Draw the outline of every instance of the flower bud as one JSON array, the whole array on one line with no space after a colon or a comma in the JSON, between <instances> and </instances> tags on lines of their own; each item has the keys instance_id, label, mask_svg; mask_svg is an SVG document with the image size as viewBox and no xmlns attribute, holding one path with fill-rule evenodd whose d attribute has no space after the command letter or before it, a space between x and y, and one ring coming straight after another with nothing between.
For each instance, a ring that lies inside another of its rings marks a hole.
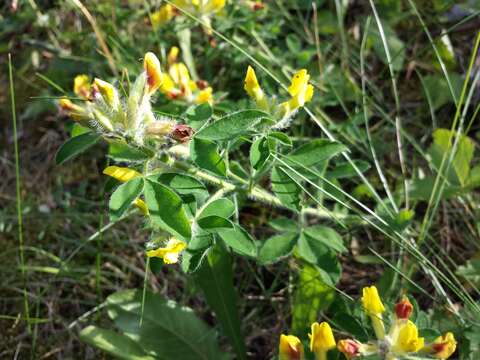
<instances>
[{"instance_id":1,"label":"flower bud","mask_svg":"<svg viewBox=\"0 0 480 360\"><path fill-rule=\"evenodd\" d=\"M173 127L173 131L170 133L170 137L176 140L183 143L189 141L191 138L193 134L193 130L190 126L186 125L178 124Z\"/></svg>"},{"instance_id":2,"label":"flower bud","mask_svg":"<svg viewBox=\"0 0 480 360\"><path fill-rule=\"evenodd\" d=\"M162 84L162 73L160 63L158 59L154 53L150 52L145 54L144 61L144 67L147 77L146 92L149 94L153 94Z\"/></svg>"},{"instance_id":3,"label":"flower bud","mask_svg":"<svg viewBox=\"0 0 480 360\"><path fill-rule=\"evenodd\" d=\"M360 355L361 355L361 348L362 344L355 340L351 339L345 339L339 341L337 347L338 350L344 354L347 359L351 359Z\"/></svg>"},{"instance_id":4,"label":"flower bud","mask_svg":"<svg viewBox=\"0 0 480 360\"><path fill-rule=\"evenodd\" d=\"M280 338L279 349L279 360L304 360L304 351L303 346L299 338L291 335L286 335L282 334Z\"/></svg>"},{"instance_id":5,"label":"flower bud","mask_svg":"<svg viewBox=\"0 0 480 360\"><path fill-rule=\"evenodd\" d=\"M430 352L435 358L444 360L449 358L456 350L456 341L453 333L449 332L435 339L433 343L429 346Z\"/></svg>"},{"instance_id":6,"label":"flower bud","mask_svg":"<svg viewBox=\"0 0 480 360\"><path fill-rule=\"evenodd\" d=\"M88 99L90 96L90 88L91 90L90 79L88 75L81 74L83 75L77 75L74 79L74 93L79 96L83 98Z\"/></svg>"},{"instance_id":7,"label":"flower bud","mask_svg":"<svg viewBox=\"0 0 480 360\"><path fill-rule=\"evenodd\" d=\"M63 111L64 111L75 120L80 120L88 118L86 110L80 106L73 103L73 102L66 98L63 98L59 100L59 105Z\"/></svg>"},{"instance_id":8,"label":"flower bud","mask_svg":"<svg viewBox=\"0 0 480 360\"><path fill-rule=\"evenodd\" d=\"M98 90L107 104L116 110L118 109L120 101L118 95L118 94L114 86L107 82L97 78L94 79L95 91L98 89Z\"/></svg>"},{"instance_id":9,"label":"flower bud","mask_svg":"<svg viewBox=\"0 0 480 360\"><path fill-rule=\"evenodd\" d=\"M395 312L397 319L405 320L409 318L412 313L413 309L413 305L410 302L406 296L402 298L402 300L395 305Z\"/></svg>"},{"instance_id":10,"label":"flower bud","mask_svg":"<svg viewBox=\"0 0 480 360\"><path fill-rule=\"evenodd\" d=\"M174 129L175 125L174 121L170 121L166 120L168 121L155 121L149 124L146 129L146 135L149 136L157 136L164 137L170 135Z\"/></svg>"},{"instance_id":11,"label":"flower bud","mask_svg":"<svg viewBox=\"0 0 480 360\"><path fill-rule=\"evenodd\" d=\"M175 46L173 46L169 51L167 58L167 61L169 65L171 65L177 61L178 56L179 52L179 48Z\"/></svg>"}]
</instances>

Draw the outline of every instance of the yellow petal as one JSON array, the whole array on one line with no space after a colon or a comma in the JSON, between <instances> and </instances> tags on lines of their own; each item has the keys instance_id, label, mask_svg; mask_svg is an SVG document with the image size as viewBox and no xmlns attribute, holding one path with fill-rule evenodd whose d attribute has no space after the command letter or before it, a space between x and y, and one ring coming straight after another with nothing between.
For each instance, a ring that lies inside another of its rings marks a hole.
<instances>
[{"instance_id":1,"label":"yellow petal","mask_svg":"<svg viewBox=\"0 0 480 360\"><path fill-rule=\"evenodd\" d=\"M168 4L162 6L159 10L151 14L150 18L152 24L154 28L156 28L163 25L171 20L175 15L175 9L172 5Z\"/></svg>"},{"instance_id":2,"label":"yellow petal","mask_svg":"<svg viewBox=\"0 0 480 360\"><path fill-rule=\"evenodd\" d=\"M377 315L382 313L386 310L381 300L376 287L372 286L363 288L362 304L365 311L370 315Z\"/></svg>"},{"instance_id":3,"label":"yellow petal","mask_svg":"<svg viewBox=\"0 0 480 360\"><path fill-rule=\"evenodd\" d=\"M310 340L310 351L317 353L321 352L325 352L336 347L336 343L331 328L327 322L323 322L319 324L316 322L311 325L311 334L309 334Z\"/></svg>"},{"instance_id":4,"label":"yellow petal","mask_svg":"<svg viewBox=\"0 0 480 360\"><path fill-rule=\"evenodd\" d=\"M155 250L151 250L146 253L148 257L158 257L162 258L165 264L172 264L178 262L179 256L181 252L186 248L186 243L182 241L175 238L171 238L167 243L165 247L156 249Z\"/></svg>"},{"instance_id":5,"label":"yellow petal","mask_svg":"<svg viewBox=\"0 0 480 360\"><path fill-rule=\"evenodd\" d=\"M160 90L165 93L169 93L175 88L175 84L169 74L166 74L166 73L162 75L162 84Z\"/></svg>"},{"instance_id":6,"label":"yellow petal","mask_svg":"<svg viewBox=\"0 0 480 360\"><path fill-rule=\"evenodd\" d=\"M424 338L420 338L418 335L418 330L415 324L408 319L407 322L403 325L399 331L398 336L396 340L393 345L393 348L395 352L400 354L405 353L416 352L424 347Z\"/></svg>"},{"instance_id":7,"label":"yellow petal","mask_svg":"<svg viewBox=\"0 0 480 360\"><path fill-rule=\"evenodd\" d=\"M179 52L179 48L175 46L173 46L170 50L167 57L167 61L169 65L171 65L177 61L178 56Z\"/></svg>"},{"instance_id":8,"label":"yellow petal","mask_svg":"<svg viewBox=\"0 0 480 360\"><path fill-rule=\"evenodd\" d=\"M162 75L161 66L159 61L155 54L151 52L147 52L144 57L144 68L146 72L147 78L147 82L146 89L148 94L154 93L162 84L162 79L163 79Z\"/></svg>"},{"instance_id":9,"label":"yellow petal","mask_svg":"<svg viewBox=\"0 0 480 360\"><path fill-rule=\"evenodd\" d=\"M74 79L74 93L79 96L86 98L90 97L89 96L90 90L90 79L88 75L83 74L81 75L77 75Z\"/></svg>"},{"instance_id":10,"label":"yellow petal","mask_svg":"<svg viewBox=\"0 0 480 360\"><path fill-rule=\"evenodd\" d=\"M210 0L204 8L204 12L207 13L214 13L218 12L224 8L226 4L226 0Z\"/></svg>"},{"instance_id":11,"label":"yellow petal","mask_svg":"<svg viewBox=\"0 0 480 360\"><path fill-rule=\"evenodd\" d=\"M80 120L88 118L87 113L84 108L80 107L80 106L73 103L73 102L66 98L63 98L59 100L59 105L63 110L67 112L69 116L76 120Z\"/></svg>"},{"instance_id":12,"label":"yellow petal","mask_svg":"<svg viewBox=\"0 0 480 360\"><path fill-rule=\"evenodd\" d=\"M185 64L181 63L177 63L172 65L169 69L169 73L174 83L187 87L188 87L190 80L190 75L188 69Z\"/></svg>"},{"instance_id":13,"label":"yellow petal","mask_svg":"<svg viewBox=\"0 0 480 360\"><path fill-rule=\"evenodd\" d=\"M147 207L146 203L142 200L138 198L136 200L135 198L134 205L140 210L143 215L149 215L148 207Z\"/></svg>"},{"instance_id":14,"label":"yellow petal","mask_svg":"<svg viewBox=\"0 0 480 360\"><path fill-rule=\"evenodd\" d=\"M119 181L124 182L126 182L134 178L142 176L139 172L135 171L135 170L124 167L113 166L109 166L103 170L104 174L112 177Z\"/></svg>"},{"instance_id":15,"label":"yellow petal","mask_svg":"<svg viewBox=\"0 0 480 360\"><path fill-rule=\"evenodd\" d=\"M447 332L446 334L436 338L430 347L432 349L431 352L435 358L444 360L449 358L456 350L456 341L454 336L452 332Z\"/></svg>"},{"instance_id":16,"label":"yellow petal","mask_svg":"<svg viewBox=\"0 0 480 360\"><path fill-rule=\"evenodd\" d=\"M94 83L97 88L101 94L106 103L112 107L112 108L117 109L119 104L119 98L116 89L109 83L100 79L96 78L95 77L94 82Z\"/></svg>"},{"instance_id":17,"label":"yellow petal","mask_svg":"<svg viewBox=\"0 0 480 360\"><path fill-rule=\"evenodd\" d=\"M310 76L307 71L307 70L303 69L299 71L292 77L291 84L288 88L288 91L292 97L291 101L291 105L292 111L304 105L304 104L312 99L314 91L314 89L312 85L308 83Z\"/></svg>"},{"instance_id":18,"label":"yellow petal","mask_svg":"<svg viewBox=\"0 0 480 360\"><path fill-rule=\"evenodd\" d=\"M282 334L280 337L279 350L279 360L300 360L304 359L304 351L303 346L299 338L295 336L291 335L286 335Z\"/></svg>"},{"instance_id":19,"label":"yellow petal","mask_svg":"<svg viewBox=\"0 0 480 360\"><path fill-rule=\"evenodd\" d=\"M257 79L254 69L250 66L248 66L246 75L244 83L244 88L250 97L256 99L256 93L261 90L260 86Z\"/></svg>"},{"instance_id":20,"label":"yellow petal","mask_svg":"<svg viewBox=\"0 0 480 360\"><path fill-rule=\"evenodd\" d=\"M213 101L212 91L213 91L211 87L207 87L199 92L195 101L198 104L208 103L212 103Z\"/></svg>"}]
</instances>

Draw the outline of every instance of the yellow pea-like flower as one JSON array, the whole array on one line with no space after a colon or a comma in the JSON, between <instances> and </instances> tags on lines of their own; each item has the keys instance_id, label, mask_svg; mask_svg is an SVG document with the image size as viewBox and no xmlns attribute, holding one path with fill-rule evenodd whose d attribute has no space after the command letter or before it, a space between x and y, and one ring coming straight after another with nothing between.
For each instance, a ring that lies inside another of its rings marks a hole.
<instances>
[{"instance_id":1,"label":"yellow pea-like flower","mask_svg":"<svg viewBox=\"0 0 480 360\"><path fill-rule=\"evenodd\" d=\"M382 318L382 313L386 310L381 300L376 287L372 286L363 288L363 292L362 301L363 307L366 312L370 317L376 336L379 340L383 340L385 337L385 329L384 324Z\"/></svg>"},{"instance_id":2,"label":"yellow pea-like flower","mask_svg":"<svg viewBox=\"0 0 480 360\"><path fill-rule=\"evenodd\" d=\"M81 75L77 75L74 79L74 87L73 89L75 94L79 96L84 98L88 98L89 97L91 85L90 84L90 78L88 75L82 74Z\"/></svg>"},{"instance_id":3,"label":"yellow pea-like flower","mask_svg":"<svg viewBox=\"0 0 480 360\"><path fill-rule=\"evenodd\" d=\"M66 98L61 98L58 103L61 108L68 113L68 115L72 117L75 120L83 120L88 118L87 113L85 109Z\"/></svg>"},{"instance_id":4,"label":"yellow pea-like flower","mask_svg":"<svg viewBox=\"0 0 480 360\"><path fill-rule=\"evenodd\" d=\"M151 14L150 18L152 25L155 29L169 22L175 15L175 7L169 4L167 4L162 6L159 10Z\"/></svg>"},{"instance_id":5,"label":"yellow pea-like flower","mask_svg":"<svg viewBox=\"0 0 480 360\"><path fill-rule=\"evenodd\" d=\"M362 304L365 311L370 315L374 314L374 315L383 313L385 310L385 308L378 293L377 287L373 286L363 288Z\"/></svg>"},{"instance_id":6,"label":"yellow pea-like flower","mask_svg":"<svg viewBox=\"0 0 480 360\"><path fill-rule=\"evenodd\" d=\"M154 250L147 251L147 257L158 257L162 258L165 264L172 264L177 263L181 252L186 248L187 244L184 242L175 238L171 238L167 243L165 247L158 248Z\"/></svg>"},{"instance_id":7,"label":"yellow pea-like flower","mask_svg":"<svg viewBox=\"0 0 480 360\"><path fill-rule=\"evenodd\" d=\"M153 94L162 84L163 76L160 63L156 55L151 52L147 52L144 57L144 68L147 76L147 80L146 89L147 94Z\"/></svg>"},{"instance_id":8,"label":"yellow pea-like flower","mask_svg":"<svg viewBox=\"0 0 480 360\"><path fill-rule=\"evenodd\" d=\"M117 91L116 90L113 85L107 82L97 78L94 79L94 84L99 91L106 103L114 109L117 110L120 102Z\"/></svg>"},{"instance_id":9,"label":"yellow pea-like flower","mask_svg":"<svg viewBox=\"0 0 480 360\"><path fill-rule=\"evenodd\" d=\"M212 103L213 101L213 96L212 94L213 90L211 87L207 87L199 92L195 100L196 103L199 104L208 103Z\"/></svg>"},{"instance_id":10,"label":"yellow pea-like flower","mask_svg":"<svg viewBox=\"0 0 480 360\"><path fill-rule=\"evenodd\" d=\"M429 345L430 352L435 358L444 360L447 359L455 352L457 343L454 336L452 332L447 332L447 333L435 339L431 345Z\"/></svg>"},{"instance_id":11,"label":"yellow pea-like flower","mask_svg":"<svg viewBox=\"0 0 480 360\"><path fill-rule=\"evenodd\" d=\"M415 324L412 321L408 320L400 329L397 338L395 339L392 347L395 353L400 354L414 352L418 351L424 347L424 338L419 337L418 330Z\"/></svg>"},{"instance_id":12,"label":"yellow pea-like flower","mask_svg":"<svg viewBox=\"0 0 480 360\"><path fill-rule=\"evenodd\" d=\"M141 173L140 173L135 170L124 167L113 166L109 166L103 170L104 174L112 177L121 182L126 182L134 178L142 176Z\"/></svg>"},{"instance_id":13,"label":"yellow pea-like flower","mask_svg":"<svg viewBox=\"0 0 480 360\"><path fill-rule=\"evenodd\" d=\"M255 73L254 69L250 66L248 66L247 71L244 82L244 88L248 95L253 99L254 99L257 104L260 108L267 111L269 107L268 102L264 93L260 86Z\"/></svg>"},{"instance_id":14,"label":"yellow pea-like flower","mask_svg":"<svg viewBox=\"0 0 480 360\"><path fill-rule=\"evenodd\" d=\"M207 2L207 3L204 7L204 12L207 12L214 13L218 12L224 8L226 4L226 0L211 0Z\"/></svg>"},{"instance_id":15,"label":"yellow pea-like flower","mask_svg":"<svg viewBox=\"0 0 480 360\"><path fill-rule=\"evenodd\" d=\"M167 56L167 61L169 65L170 65L174 64L177 60L179 53L179 48L175 46L173 46L169 51L168 55Z\"/></svg>"},{"instance_id":16,"label":"yellow pea-like flower","mask_svg":"<svg viewBox=\"0 0 480 360\"><path fill-rule=\"evenodd\" d=\"M139 198L137 198L136 200L135 198L134 204L141 212L144 215L149 215L149 211L147 206L145 202Z\"/></svg>"},{"instance_id":17,"label":"yellow pea-like flower","mask_svg":"<svg viewBox=\"0 0 480 360\"><path fill-rule=\"evenodd\" d=\"M311 325L311 334L309 334L310 340L310 350L315 353L317 359L322 360L326 359L326 353L330 350L336 347L336 343L330 325L326 322L318 323L316 322Z\"/></svg>"},{"instance_id":18,"label":"yellow pea-like flower","mask_svg":"<svg viewBox=\"0 0 480 360\"><path fill-rule=\"evenodd\" d=\"M303 346L299 338L295 336L291 335L286 335L282 334L280 337L279 348L279 360L304 360L304 351Z\"/></svg>"}]
</instances>

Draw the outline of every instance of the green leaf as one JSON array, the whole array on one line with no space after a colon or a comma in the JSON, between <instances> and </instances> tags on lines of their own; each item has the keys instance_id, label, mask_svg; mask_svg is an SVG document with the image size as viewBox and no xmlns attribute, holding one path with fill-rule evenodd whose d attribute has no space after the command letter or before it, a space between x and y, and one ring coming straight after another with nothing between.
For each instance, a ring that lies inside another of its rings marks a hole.
<instances>
[{"instance_id":1,"label":"green leaf","mask_svg":"<svg viewBox=\"0 0 480 360\"><path fill-rule=\"evenodd\" d=\"M88 326L80 332L79 336L82 341L94 347L98 348L119 359L132 360L155 360L155 358L146 354L139 344L126 335L119 334L111 330L102 329L95 326Z\"/></svg>"},{"instance_id":2,"label":"green leaf","mask_svg":"<svg viewBox=\"0 0 480 360\"><path fill-rule=\"evenodd\" d=\"M327 309L330 305L334 298L334 290L330 287L326 285L322 279L322 275L316 267L305 263L302 268L299 277L294 295L292 315L292 333L299 334L303 334L313 322L317 321L319 312Z\"/></svg>"},{"instance_id":3,"label":"green leaf","mask_svg":"<svg viewBox=\"0 0 480 360\"><path fill-rule=\"evenodd\" d=\"M256 110L243 110L226 115L199 131L194 138L220 141L229 140L246 133L256 131L255 126L264 118L270 118L270 115L262 111Z\"/></svg>"},{"instance_id":4,"label":"green leaf","mask_svg":"<svg viewBox=\"0 0 480 360\"><path fill-rule=\"evenodd\" d=\"M343 330L350 334L360 341L365 342L368 340L368 335L361 323L354 317L346 313L339 313L334 316L333 322L339 326Z\"/></svg>"},{"instance_id":5,"label":"green leaf","mask_svg":"<svg viewBox=\"0 0 480 360\"><path fill-rule=\"evenodd\" d=\"M262 264L266 264L273 263L280 260L282 258L288 256L292 252L297 240L298 234L294 233L286 233L271 237L264 242L259 252L258 260Z\"/></svg>"},{"instance_id":6,"label":"green leaf","mask_svg":"<svg viewBox=\"0 0 480 360\"><path fill-rule=\"evenodd\" d=\"M312 238L320 242L326 246L337 252L346 252L347 250L344 245L342 237L332 228L320 225L309 227L304 230L305 234Z\"/></svg>"},{"instance_id":7,"label":"green leaf","mask_svg":"<svg viewBox=\"0 0 480 360\"><path fill-rule=\"evenodd\" d=\"M241 328L240 317L237 304L237 295L233 280L233 274L231 257L227 251L217 245L208 252L207 260L201 266L195 276L196 283L198 284L204 293L208 304L213 310L224 332L234 349L238 359L246 359L246 354L245 343Z\"/></svg>"},{"instance_id":8,"label":"green leaf","mask_svg":"<svg viewBox=\"0 0 480 360\"><path fill-rule=\"evenodd\" d=\"M402 40L398 38L393 28L392 28L385 22L383 22L382 25L384 32L388 49L390 53L392 64L392 68L397 71L402 70L405 59L405 45ZM374 30L372 27L370 38L373 43L373 47L376 54L384 64L388 64L388 61L385 48L379 30L375 28Z\"/></svg>"},{"instance_id":9,"label":"green leaf","mask_svg":"<svg viewBox=\"0 0 480 360\"><path fill-rule=\"evenodd\" d=\"M449 103L454 103L448 84L445 78L442 75L436 74L434 75L425 76L422 83L424 90L428 95L431 100L431 105L434 111L445 105ZM458 99L463 85L464 79L460 74L454 73L449 73L449 77L452 85L453 91L456 97Z\"/></svg>"},{"instance_id":10,"label":"green leaf","mask_svg":"<svg viewBox=\"0 0 480 360\"><path fill-rule=\"evenodd\" d=\"M142 177L134 178L118 187L111 196L109 202L110 216L111 220L116 220L120 218L130 206L137 197L142 193L144 186L144 181Z\"/></svg>"},{"instance_id":11,"label":"green leaf","mask_svg":"<svg viewBox=\"0 0 480 360\"><path fill-rule=\"evenodd\" d=\"M154 156L154 153L149 153L145 152L121 142L117 141L112 141L109 145L109 149L108 156L117 161L143 161L148 159Z\"/></svg>"},{"instance_id":12,"label":"green leaf","mask_svg":"<svg viewBox=\"0 0 480 360\"><path fill-rule=\"evenodd\" d=\"M233 215L235 211L235 207L232 201L226 198L222 198L213 201L208 204L197 217L199 219L204 217L211 216L217 216L225 218L228 218Z\"/></svg>"},{"instance_id":13,"label":"green leaf","mask_svg":"<svg viewBox=\"0 0 480 360\"><path fill-rule=\"evenodd\" d=\"M290 160L292 165L308 167L329 159L342 152L347 150L347 147L343 144L323 139L318 139L309 142L292 151L285 159Z\"/></svg>"},{"instance_id":14,"label":"green leaf","mask_svg":"<svg viewBox=\"0 0 480 360\"><path fill-rule=\"evenodd\" d=\"M91 132L92 131L88 128L83 126L76 122L73 125L70 133L71 137L73 137L84 134L85 133Z\"/></svg>"},{"instance_id":15,"label":"green leaf","mask_svg":"<svg viewBox=\"0 0 480 360\"><path fill-rule=\"evenodd\" d=\"M107 307L109 316L121 330L135 340L147 353L152 354L155 358L168 360L175 359L190 360L205 359L205 360L222 358L221 352L216 341L215 331L209 327L195 315L191 309L179 305L172 301L167 301L159 295L146 292L142 318L142 291L127 290L115 293L107 298Z\"/></svg>"},{"instance_id":16,"label":"green leaf","mask_svg":"<svg viewBox=\"0 0 480 360\"><path fill-rule=\"evenodd\" d=\"M235 228L229 220L222 217L213 215L214 216L209 216L203 217L197 220L197 222L200 227L201 228L206 231L215 232L222 230L227 230Z\"/></svg>"},{"instance_id":17,"label":"green leaf","mask_svg":"<svg viewBox=\"0 0 480 360\"><path fill-rule=\"evenodd\" d=\"M101 136L98 134L92 132L88 132L71 138L64 143L60 148L56 154L56 164L59 165L75 157L89 148L96 144L99 140Z\"/></svg>"},{"instance_id":18,"label":"green leaf","mask_svg":"<svg viewBox=\"0 0 480 360\"><path fill-rule=\"evenodd\" d=\"M212 107L208 103L204 103L196 106L192 106L188 109L185 114L187 122L187 124L196 130L200 128L208 119L210 119L213 113Z\"/></svg>"},{"instance_id":19,"label":"green leaf","mask_svg":"<svg viewBox=\"0 0 480 360\"><path fill-rule=\"evenodd\" d=\"M153 223L158 226L188 241L191 235L191 228L189 220L183 207L182 201L179 195L169 188L159 183L147 179L144 192L145 198L150 214Z\"/></svg>"},{"instance_id":20,"label":"green leaf","mask_svg":"<svg viewBox=\"0 0 480 360\"><path fill-rule=\"evenodd\" d=\"M234 224L234 229L230 230L223 230L219 231L219 235L223 241L235 251L241 255L244 255L254 257L257 255L257 250L256 245L254 241L251 237L240 225Z\"/></svg>"},{"instance_id":21,"label":"green leaf","mask_svg":"<svg viewBox=\"0 0 480 360\"><path fill-rule=\"evenodd\" d=\"M351 163L344 163L335 165L335 167L327 172L328 177L337 179L348 178L354 177L358 175ZM370 165L368 162L359 160L352 161L356 167L363 173L369 169Z\"/></svg>"},{"instance_id":22,"label":"green leaf","mask_svg":"<svg viewBox=\"0 0 480 360\"><path fill-rule=\"evenodd\" d=\"M474 143L470 138L464 135L459 135L458 143L455 155L454 154L450 168L446 175L451 184L465 186L467 182L470 172L470 164L473 158L474 150ZM442 159L445 155L447 162L453 149L453 143L455 140L455 133L448 129L436 129L433 135L434 141L428 152L432 159L432 162L437 169L439 169L441 165ZM446 169L446 161L443 168Z\"/></svg>"},{"instance_id":23,"label":"green leaf","mask_svg":"<svg viewBox=\"0 0 480 360\"><path fill-rule=\"evenodd\" d=\"M292 210L300 210L300 199L301 189L283 169L279 167L273 167L271 174L271 186L273 191L277 196L284 206Z\"/></svg>"},{"instance_id":24,"label":"green leaf","mask_svg":"<svg viewBox=\"0 0 480 360\"><path fill-rule=\"evenodd\" d=\"M250 149L250 163L255 170L260 169L267 161L269 157L270 153L267 138L261 137L255 141L252 145Z\"/></svg>"},{"instance_id":25,"label":"green leaf","mask_svg":"<svg viewBox=\"0 0 480 360\"><path fill-rule=\"evenodd\" d=\"M195 138L190 142L190 147L191 157L192 161L201 168L222 176L226 176L226 166L224 161L218 153L216 144L208 140L203 140Z\"/></svg>"},{"instance_id":26,"label":"green leaf","mask_svg":"<svg viewBox=\"0 0 480 360\"><path fill-rule=\"evenodd\" d=\"M274 219L269 222L269 225L276 230L281 231L294 232L298 231L299 227L297 222L291 219L284 217L281 217Z\"/></svg>"},{"instance_id":27,"label":"green leaf","mask_svg":"<svg viewBox=\"0 0 480 360\"><path fill-rule=\"evenodd\" d=\"M174 173L163 173L157 176L156 175L150 176L156 181L173 189L180 195L187 195L191 194L202 199L206 198L209 194L204 184L195 178L184 174Z\"/></svg>"},{"instance_id":28,"label":"green leaf","mask_svg":"<svg viewBox=\"0 0 480 360\"><path fill-rule=\"evenodd\" d=\"M287 146L291 147L292 145L292 141L285 133L279 132L272 132L268 134L268 138L273 139L274 139L284 145Z\"/></svg>"},{"instance_id":29,"label":"green leaf","mask_svg":"<svg viewBox=\"0 0 480 360\"><path fill-rule=\"evenodd\" d=\"M341 267L335 254L322 242L303 233L302 233L299 240L298 247L299 255L304 259L317 267L324 272L323 281L332 286L337 283L340 278L341 272Z\"/></svg>"}]
</instances>

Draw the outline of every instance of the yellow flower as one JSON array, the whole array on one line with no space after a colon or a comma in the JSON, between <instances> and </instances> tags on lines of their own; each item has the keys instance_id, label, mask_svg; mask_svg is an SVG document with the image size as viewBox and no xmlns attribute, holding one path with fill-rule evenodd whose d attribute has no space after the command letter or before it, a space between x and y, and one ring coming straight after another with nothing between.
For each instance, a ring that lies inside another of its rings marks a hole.
<instances>
[{"instance_id":1,"label":"yellow flower","mask_svg":"<svg viewBox=\"0 0 480 360\"><path fill-rule=\"evenodd\" d=\"M148 215L149 213L148 207L147 206L145 202L139 198L137 198L136 200L135 198L134 204L141 212L144 215Z\"/></svg>"},{"instance_id":2,"label":"yellow flower","mask_svg":"<svg viewBox=\"0 0 480 360\"><path fill-rule=\"evenodd\" d=\"M289 118L293 113L312 99L314 91L314 89L312 85L308 83L310 76L307 71L307 70L303 69L299 71L292 77L291 84L288 88L288 93L292 96L290 100L283 102L279 105L279 112L283 118Z\"/></svg>"},{"instance_id":3,"label":"yellow flower","mask_svg":"<svg viewBox=\"0 0 480 360\"><path fill-rule=\"evenodd\" d=\"M176 62L177 59L179 54L179 48L175 46L173 46L169 51L167 58L167 61L169 65L171 65Z\"/></svg>"},{"instance_id":4,"label":"yellow flower","mask_svg":"<svg viewBox=\"0 0 480 360\"><path fill-rule=\"evenodd\" d=\"M424 338L419 338L418 330L415 324L412 321L408 320L404 325L402 325L398 333L398 336L394 340L392 348L395 353L400 354L414 352L418 351L424 347Z\"/></svg>"},{"instance_id":5,"label":"yellow flower","mask_svg":"<svg viewBox=\"0 0 480 360\"><path fill-rule=\"evenodd\" d=\"M372 286L363 288L362 304L365 311L370 315L377 315L382 313L386 310L381 300L376 287Z\"/></svg>"},{"instance_id":6,"label":"yellow flower","mask_svg":"<svg viewBox=\"0 0 480 360\"><path fill-rule=\"evenodd\" d=\"M165 264L173 264L178 262L179 256L181 252L186 248L187 244L184 242L175 238L171 238L167 243L165 247L154 249L156 250L151 250L146 253L148 257L158 257L162 258Z\"/></svg>"},{"instance_id":7,"label":"yellow flower","mask_svg":"<svg viewBox=\"0 0 480 360\"><path fill-rule=\"evenodd\" d=\"M159 10L151 14L150 18L152 25L154 29L167 23L175 16L175 9L172 5L168 4L162 6Z\"/></svg>"},{"instance_id":8,"label":"yellow flower","mask_svg":"<svg viewBox=\"0 0 480 360\"><path fill-rule=\"evenodd\" d=\"M207 87L199 92L195 100L196 103L199 104L208 103L212 103L213 101L212 91L213 91L211 87Z\"/></svg>"},{"instance_id":9,"label":"yellow flower","mask_svg":"<svg viewBox=\"0 0 480 360\"><path fill-rule=\"evenodd\" d=\"M209 13L214 13L218 12L224 8L226 4L226 0L210 0L209 2L208 0L204 6L203 11Z\"/></svg>"},{"instance_id":10,"label":"yellow flower","mask_svg":"<svg viewBox=\"0 0 480 360\"><path fill-rule=\"evenodd\" d=\"M309 334L310 342L310 350L315 353L316 357L321 360L326 359L326 354L328 350L335 348L336 344L331 328L327 322L318 323L316 322L311 325L311 334Z\"/></svg>"},{"instance_id":11,"label":"yellow flower","mask_svg":"<svg viewBox=\"0 0 480 360\"><path fill-rule=\"evenodd\" d=\"M435 358L444 360L449 358L456 350L456 341L454 336L452 332L447 332L446 334L439 337L435 339L433 343L429 346L430 352Z\"/></svg>"},{"instance_id":12,"label":"yellow flower","mask_svg":"<svg viewBox=\"0 0 480 360\"><path fill-rule=\"evenodd\" d=\"M158 59L155 54L151 52L147 52L144 57L144 68L147 76L147 80L146 89L147 94L153 94L162 84L163 77L162 74L160 63Z\"/></svg>"},{"instance_id":13,"label":"yellow flower","mask_svg":"<svg viewBox=\"0 0 480 360\"><path fill-rule=\"evenodd\" d=\"M370 287L363 288L362 304L364 309L371 319L372 323L376 336L379 340L383 340L385 336L385 330L384 325L382 319L382 313L386 310L381 300L376 287L372 286Z\"/></svg>"},{"instance_id":14,"label":"yellow flower","mask_svg":"<svg viewBox=\"0 0 480 360\"><path fill-rule=\"evenodd\" d=\"M87 118L88 117L86 112L85 109L73 103L73 102L66 98L61 98L59 101L59 106L71 116L74 120L82 120Z\"/></svg>"},{"instance_id":15,"label":"yellow flower","mask_svg":"<svg viewBox=\"0 0 480 360\"><path fill-rule=\"evenodd\" d=\"M94 79L94 84L99 91L106 103L116 110L118 107L120 102L117 91L116 90L111 84L107 82L97 78Z\"/></svg>"},{"instance_id":16,"label":"yellow flower","mask_svg":"<svg viewBox=\"0 0 480 360\"><path fill-rule=\"evenodd\" d=\"M79 96L85 98L89 98L91 85L90 87L90 79L88 75L83 74L81 75L77 75L74 79L74 93Z\"/></svg>"},{"instance_id":17,"label":"yellow flower","mask_svg":"<svg viewBox=\"0 0 480 360\"><path fill-rule=\"evenodd\" d=\"M103 170L104 174L112 177L121 182L126 182L134 178L142 176L139 172L135 171L135 170L124 167L113 166L109 166Z\"/></svg>"},{"instance_id":18,"label":"yellow flower","mask_svg":"<svg viewBox=\"0 0 480 360\"><path fill-rule=\"evenodd\" d=\"M286 335L282 334L280 337L279 350L279 360L304 360L304 351L303 346L299 338L295 336L291 335Z\"/></svg>"},{"instance_id":19,"label":"yellow flower","mask_svg":"<svg viewBox=\"0 0 480 360\"><path fill-rule=\"evenodd\" d=\"M250 66L248 66L247 71L245 78L244 84L244 88L249 96L254 99L257 104L260 108L264 110L268 110L269 105L265 95L258 82L254 69Z\"/></svg>"},{"instance_id":20,"label":"yellow flower","mask_svg":"<svg viewBox=\"0 0 480 360\"><path fill-rule=\"evenodd\" d=\"M312 85L308 83L310 76L305 68L299 71L292 77L291 84L288 88L288 91L292 97L291 101L291 107L295 109L299 107L304 106L305 103L310 101L313 96L314 90Z\"/></svg>"}]
</instances>

